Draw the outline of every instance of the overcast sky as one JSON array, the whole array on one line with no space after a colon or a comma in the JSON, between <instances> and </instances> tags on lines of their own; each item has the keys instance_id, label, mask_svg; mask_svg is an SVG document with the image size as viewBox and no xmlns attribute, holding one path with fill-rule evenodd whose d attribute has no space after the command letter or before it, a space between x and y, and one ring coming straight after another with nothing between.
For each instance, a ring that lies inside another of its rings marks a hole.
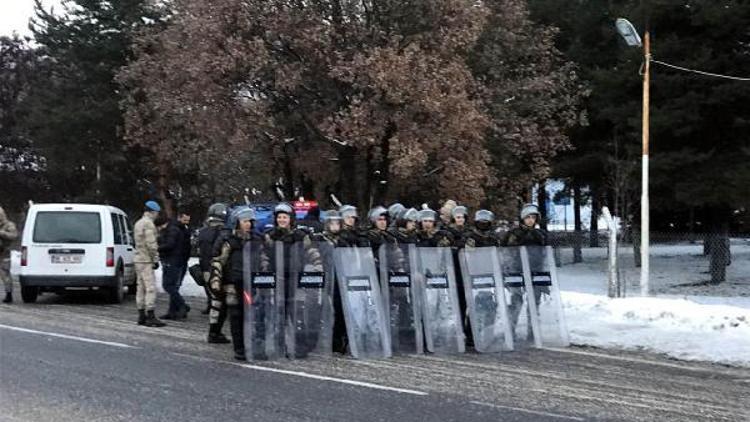
<instances>
[{"instance_id":1,"label":"overcast sky","mask_svg":"<svg viewBox=\"0 0 750 422\"><path fill-rule=\"evenodd\" d=\"M0 0L0 36L5 35L10 36L14 31L22 36L31 34L28 28L28 21L33 15L34 0ZM42 3L48 9L54 5L56 12L61 10L60 4L62 0L43 0Z\"/></svg>"}]
</instances>

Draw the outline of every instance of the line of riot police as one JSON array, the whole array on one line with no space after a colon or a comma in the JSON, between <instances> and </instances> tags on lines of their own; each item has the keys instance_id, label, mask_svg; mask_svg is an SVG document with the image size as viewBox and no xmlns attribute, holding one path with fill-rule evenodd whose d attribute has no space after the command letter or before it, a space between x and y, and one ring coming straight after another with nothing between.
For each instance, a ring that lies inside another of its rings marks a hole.
<instances>
[{"instance_id":1,"label":"line of riot police","mask_svg":"<svg viewBox=\"0 0 750 422\"><path fill-rule=\"evenodd\" d=\"M536 346L566 346L568 342L551 249L546 245L546 234L535 226L540 214L534 205L526 205L521 212L521 225L501 236L493 229L494 215L486 209L475 212L472 226L467 225L468 210L461 206L450 207L448 218L438 218L438 213L430 209L415 210L399 204L371 209L367 228L360 228L357 209L349 204L325 213L322 232L312 233L296 226L293 208L283 202L274 209L274 227L260 236L253 229L256 217L251 207L240 207L230 211L219 203L209 209L209 224L199 236L201 264L210 303L209 343L230 343L222 333L223 322L228 318L235 359L265 360L282 357L302 358L311 354L329 355L333 352L348 353L357 358L387 357L395 353L463 353L468 345L479 352L509 351L530 343Z\"/></svg>"}]
</instances>

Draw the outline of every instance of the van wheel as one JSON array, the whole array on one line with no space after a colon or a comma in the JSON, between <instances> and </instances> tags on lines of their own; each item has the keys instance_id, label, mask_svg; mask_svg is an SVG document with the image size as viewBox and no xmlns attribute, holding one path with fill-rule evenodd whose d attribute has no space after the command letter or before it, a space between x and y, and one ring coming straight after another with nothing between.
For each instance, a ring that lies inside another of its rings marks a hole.
<instances>
[{"instance_id":1,"label":"van wheel","mask_svg":"<svg viewBox=\"0 0 750 422\"><path fill-rule=\"evenodd\" d=\"M37 299L39 292L39 288L35 286L21 286L21 293L22 299L24 303L35 303Z\"/></svg>"},{"instance_id":2,"label":"van wheel","mask_svg":"<svg viewBox=\"0 0 750 422\"><path fill-rule=\"evenodd\" d=\"M109 302L113 303L118 304L122 303L124 298L124 278L122 270L118 270L115 279L115 285L109 289L108 296Z\"/></svg>"}]
</instances>

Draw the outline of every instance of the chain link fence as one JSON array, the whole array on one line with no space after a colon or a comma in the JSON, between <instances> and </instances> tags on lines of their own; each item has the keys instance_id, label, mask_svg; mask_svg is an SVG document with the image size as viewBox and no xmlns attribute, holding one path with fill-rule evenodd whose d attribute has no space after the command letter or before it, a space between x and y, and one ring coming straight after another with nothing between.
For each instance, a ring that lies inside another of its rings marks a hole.
<instances>
[{"instance_id":1,"label":"chain link fence","mask_svg":"<svg viewBox=\"0 0 750 422\"><path fill-rule=\"evenodd\" d=\"M650 289L653 294L727 296L750 297L750 234L728 233L669 233L651 232L650 237ZM592 235L588 232L549 232L549 243L555 248L557 265L562 269L573 285L579 280L583 283L599 283L606 289L608 278L608 232L600 231ZM623 233L618 236L617 258L619 279L625 296L640 292L640 237Z\"/></svg>"}]
</instances>

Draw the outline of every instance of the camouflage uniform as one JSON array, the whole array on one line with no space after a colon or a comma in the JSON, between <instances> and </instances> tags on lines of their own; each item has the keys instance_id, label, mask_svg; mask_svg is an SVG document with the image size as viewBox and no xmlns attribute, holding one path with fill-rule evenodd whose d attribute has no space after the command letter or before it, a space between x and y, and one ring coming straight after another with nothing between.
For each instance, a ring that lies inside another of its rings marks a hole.
<instances>
[{"instance_id":1,"label":"camouflage uniform","mask_svg":"<svg viewBox=\"0 0 750 422\"><path fill-rule=\"evenodd\" d=\"M430 231L422 230L418 230L417 235L417 245L420 247L450 247L453 243L452 235L447 231L438 229L434 229Z\"/></svg>"},{"instance_id":2,"label":"camouflage uniform","mask_svg":"<svg viewBox=\"0 0 750 422\"><path fill-rule=\"evenodd\" d=\"M137 278L137 287L136 302L138 310L154 311L156 298L156 286L154 270L154 264L158 263L158 253L157 232L152 215L147 212L138 220L134 226L134 233L135 247L134 262Z\"/></svg>"},{"instance_id":3,"label":"camouflage uniform","mask_svg":"<svg viewBox=\"0 0 750 422\"><path fill-rule=\"evenodd\" d=\"M2 281L7 297L6 299L11 299L11 294L13 286L12 279L10 275L10 257L9 255L10 245L18 236L18 231L16 225L8 219L6 214L2 207L0 207L0 278Z\"/></svg>"},{"instance_id":4,"label":"camouflage uniform","mask_svg":"<svg viewBox=\"0 0 750 422\"><path fill-rule=\"evenodd\" d=\"M217 298L219 302L223 300L226 304L230 325L230 330L236 359L245 360L243 325L244 311L243 292L244 277L243 266L243 250L246 242L257 242L258 246L262 245L260 237L256 234L242 232L236 229L232 234L223 239L217 249L217 253L211 263L210 287L213 297ZM266 255L265 251L261 251L262 256ZM267 258L261 260L267 263Z\"/></svg>"},{"instance_id":5,"label":"camouflage uniform","mask_svg":"<svg viewBox=\"0 0 750 422\"><path fill-rule=\"evenodd\" d=\"M517 227L508 232L502 242L502 246L547 246L547 235L543 230L536 228L530 228L523 225L523 222L520 227Z\"/></svg>"},{"instance_id":6,"label":"camouflage uniform","mask_svg":"<svg viewBox=\"0 0 750 422\"><path fill-rule=\"evenodd\" d=\"M493 229L483 230L475 227L465 233L465 248L493 247L500 246L500 241Z\"/></svg>"}]
</instances>

